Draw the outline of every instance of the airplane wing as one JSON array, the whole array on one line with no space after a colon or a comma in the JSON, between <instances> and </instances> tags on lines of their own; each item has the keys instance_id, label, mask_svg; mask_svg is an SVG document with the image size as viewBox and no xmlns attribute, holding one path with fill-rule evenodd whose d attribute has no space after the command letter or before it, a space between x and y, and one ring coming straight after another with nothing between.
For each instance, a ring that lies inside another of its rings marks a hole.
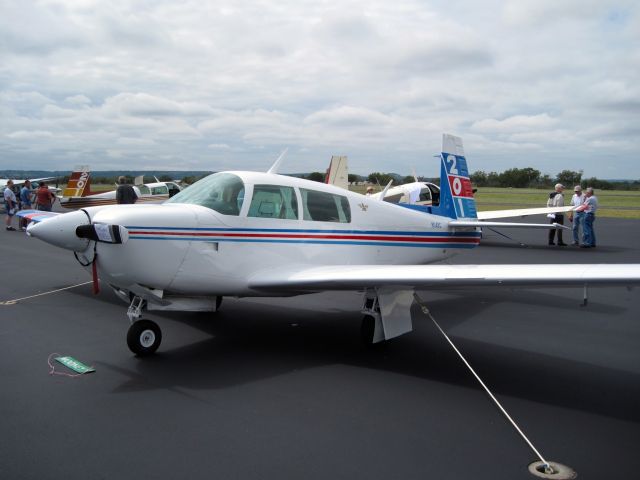
<instances>
[{"instance_id":1,"label":"airplane wing","mask_svg":"<svg viewBox=\"0 0 640 480\"><path fill-rule=\"evenodd\" d=\"M16 214L18 217L25 218L33 222L37 223L41 221L61 214L61 213L45 211L37 210L21 210Z\"/></svg>"},{"instance_id":2,"label":"airplane wing","mask_svg":"<svg viewBox=\"0 0 640 480\"><path fill-rule=\"evenodd\" d=\"M566 206L564 207L546 207L538 208L516 209L505 210L483 211L477 211L477 218L480 220L488 220L500 218L505 218L522 217L531 215L570 212L577 207L571 206Z\"/></svg>"},{"instance_id":3,"label":"airplane wing","mask_svg":"<svg viewBox=\"0 0 640 480\"><path fill-rule=\"evenodd\" d=\"M294 269L273 270L256 273L250 280L249 284L252 289L263 291L284 291L300 293L333 290L361 290L367 288L383 287L445 289L465 287L517 286L532 287L600 285L640 285L640 264L572 264L559 266L555 264L523 264L497 265L342 265Z\"/></svg>"}]
</instances>

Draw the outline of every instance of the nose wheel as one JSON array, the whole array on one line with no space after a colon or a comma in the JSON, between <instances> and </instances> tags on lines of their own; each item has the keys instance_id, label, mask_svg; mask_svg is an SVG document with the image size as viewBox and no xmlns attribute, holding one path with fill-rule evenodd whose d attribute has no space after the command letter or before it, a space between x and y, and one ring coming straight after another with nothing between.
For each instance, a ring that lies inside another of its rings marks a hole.
<instances>
[{"instance_id":1,"label":"nose wheel","mask_svg":"<svg viewBox=\"0 0 640 480\"><path fill-rule=\"evenodd\" d=\"M145 319L136 321L130 326L127 335L127 343L130 350L138 356L145 356L153 354L158 348L162 339L162 335L160 327L154 322L150 320Z\"/></svg>"}]
</instances>

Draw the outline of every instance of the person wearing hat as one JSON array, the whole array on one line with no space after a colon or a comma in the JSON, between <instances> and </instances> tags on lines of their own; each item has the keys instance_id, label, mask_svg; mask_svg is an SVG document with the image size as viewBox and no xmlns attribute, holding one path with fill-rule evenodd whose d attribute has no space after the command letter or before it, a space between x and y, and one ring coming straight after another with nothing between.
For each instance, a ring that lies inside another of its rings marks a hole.
<instances>
[{"instance_id":1,"label":"person wearing hat","mask_svg":"<svg viewBox=\"0 0 640 480\"><path fill-rule=\"evenodd\" d=\"M583 240L581 248L592 248L596 247L596 239L595 232L593 228L593 223L595 220L595 213L598 207L598 202L597 198L594 194L594 190L592 187L588 187L585 192L585 199L583 203L579 208L584 214Z\"/></svg>"},{"instance_id":2,"label":"person wearing hat","mask_svg":"<svg viewBox=\"0 0 640 480\"><path fill-rule=\"evenodd\" d=\"M549 198L547 202L547 207L564 207L564 199L563 192L565 187L560 183L555 184L555 190L549 194ZM554 240L557 231L558 241L557 246L566 246L567 244L563 242L562 235L562 229L550 229L548 236L548 245L555 245ZM557 213L551 219L551 223L557 223L563 226L564 220L564 215Z\"/></svg>"},{"instance_id":3,"label":"person wearing hat","mask_svg":"<svg viewBox=\"0 0 640 480\"><path fill-rule=\"evenodd\" d=\"M572 222L572 231L573 239L572 246L578 246L580 237L580 229L584 230L584 226L583 224L585 215L583 211L576 211L575 209L569 213L569 221ZM581 206L585 198L580 185L576 185L574 188L574 194L571 199L571 205L575 207L576 209Z\"/></svg>"},{"instance_id":4,"label":"person wearing hat","mask_svg":"<svg viewBox=\"0 0 640 480\"><path fill-rule=\"evenodd\" d=\"M370 196L373 195L374 191L374 188L372 186L368 186L366 190L366 196Z\"/></svg>"}]
</instances>

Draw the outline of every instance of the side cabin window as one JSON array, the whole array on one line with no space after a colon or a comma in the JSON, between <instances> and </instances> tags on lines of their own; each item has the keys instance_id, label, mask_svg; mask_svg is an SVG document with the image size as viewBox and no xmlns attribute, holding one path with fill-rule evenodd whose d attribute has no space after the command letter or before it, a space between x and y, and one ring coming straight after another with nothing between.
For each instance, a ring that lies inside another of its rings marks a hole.
<instances>
[{"instance_id":1,"label":"side cabin window","mask_svg":"<svg viewBox=\"0 0 640 480\"><path fill-rule=\"evenodd\" d=\"M141 194L144 195L149 195L151 192L148 186L147 186L143 184L139 184L141 185L136 185L136 186Z\"/></svg>"},{"instance_id":2,"label":"side cabin window","mask_svg":"<svg viewBox=\"0 0 640 480\"><path fill-rule=\"evenodd\" d=\"M300 188L303 205L303 220L330 222L350 223L351 219L351 214L348 200L345 196Z\"/></svg>"},{"instance_id":3,"label":"side cabin window","mask_svg":"<svg viewBox=\"0 0 640 480\"><path fill-rule=\"evenodd\" d=\"M154 195L167 195L169 194L169 190L167 186L165 185L160 185L162 186L157 186L151 187L151 194Z\"/></svg>"},{"instance_id":4,"label":"side cabin window","mask_svg":"<svg viewBox=\"0 0 640 480\"><path fill-rule=\"evenodd\" d=\"M209 208L222 214L238 216L244 201L244 194L245 190L243 181L236 175L228 173L217 173L209 176L195 183L169 199L164 203L173 203L194 204Z\"/></svg>"},{"instance_id":5,"label":"side cabin window","mask_svg":"<svg viewBox=\"0 0 640 480\"><path fill-rule=\"evenodd\" d=\"M294 220L298 219L298 207L297 200L294 189L291 187L272 185L255 185L253 191L253 195L248 213L248 217L288 219Z\"/></svg>"}]
</instances>

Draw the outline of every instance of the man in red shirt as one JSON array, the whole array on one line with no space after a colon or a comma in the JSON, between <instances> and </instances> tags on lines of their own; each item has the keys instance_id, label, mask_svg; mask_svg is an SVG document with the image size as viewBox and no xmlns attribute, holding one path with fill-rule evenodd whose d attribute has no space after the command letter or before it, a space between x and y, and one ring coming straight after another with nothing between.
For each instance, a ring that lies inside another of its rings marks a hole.
<instances>
[{"instance_id":1,"label":"man in red shirt","mask_svg":"<svg viewBox=\"0 0 640 480\"><path fill-rule=\"evenodd\" d=\"M45 182L41 182L36 192L36 209L44 211L51 211L53 203L56 197L48 188Z\"/></svg>"}]
</instances>

